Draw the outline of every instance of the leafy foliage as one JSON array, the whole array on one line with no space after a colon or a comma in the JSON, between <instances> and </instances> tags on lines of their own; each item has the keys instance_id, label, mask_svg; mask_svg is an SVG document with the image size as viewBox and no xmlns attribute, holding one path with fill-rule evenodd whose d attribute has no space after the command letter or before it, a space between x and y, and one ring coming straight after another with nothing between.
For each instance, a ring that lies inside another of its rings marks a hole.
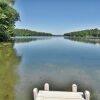
<instances>
[{"instance_id":1,"label":"leafy foliage","mask_svg":"<svg viewBox=\"0 0 100 100\"><path fill-rule=\"evenodd\" d=\"M12 7L8 5L8 1L10 3L11 1L11 3L15 1L13 0L6 0L7 2L7 3L3 1L5 0L1 0L0 3L0 41L8 41L10 39L10 35L14 34L13 33L14 27L15 26L15 22L19 20L19 15L16 10L12 8Z\"/></svg>"},{"instance_id":2,"label":"leafy foliage","mask_svg":"<svg viewBox=\"0 0 100 100\"><path fill-rule=\"evenodd\" d=\"M14 4L15 2L15 0L0 0L0 2L4 2L10 4Z\"/></svg>"}]
</instances>

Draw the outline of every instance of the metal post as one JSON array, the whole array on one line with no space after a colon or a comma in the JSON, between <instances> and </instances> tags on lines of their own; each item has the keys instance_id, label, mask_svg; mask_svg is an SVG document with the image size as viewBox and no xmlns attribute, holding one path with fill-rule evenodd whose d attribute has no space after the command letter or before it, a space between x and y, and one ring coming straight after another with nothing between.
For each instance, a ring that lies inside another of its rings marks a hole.
<instances>
[{"instance_id":1,"label":"metal post","mask_svg":"<svg viewBox=\"0 0 100 100\"><path fill-rule=\"evenodd\" d=\"M72 86L72 92L77 92L77 86L78 85L74 84Z\"/></svg>"},{"instance_id":2,"label":"metal post","mask_svg":"<svg viewBox=\"0 0 100 100\"><path fill-rule=\"evenodd\" d=\"M86 100L90 100L90 92L86 90L85 92L85 96Z\"/></svg>"},{"instance_id":3,"label":"metal post","mask_svg":"<svg viewBox=\"0 0 100 100\"><path fill-rule=\"evenodd\" d=\"M36 100L38 93L38 89L36 88L33 89L34 100Z\"/></svg>"},{"instance_id":4,"label":"metal post","mask_svg":"<svg viewBox=\"0 0 100 100\"><path fill-rule=\"evenodd\" d=\"M44 89L45 91L49 91L49 84L47 83L44 84Z\"/></svg>"}]
</instances>

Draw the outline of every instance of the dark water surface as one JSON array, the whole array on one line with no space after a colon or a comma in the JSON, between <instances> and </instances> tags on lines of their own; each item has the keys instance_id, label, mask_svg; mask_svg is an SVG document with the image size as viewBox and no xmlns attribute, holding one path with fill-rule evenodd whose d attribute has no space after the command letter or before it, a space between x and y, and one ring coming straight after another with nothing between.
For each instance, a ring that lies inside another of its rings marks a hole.
<instances>
[{"instance_id":1,"label":"dark water surface","mask_svg":"<svg viewBox=\"0 0 100 100\"><path fill-rule=\"evenodd\" d=\"M35 37L37 38L27 39L27 38L23 40L20 39L15 41L14 48L16 50L17 56L21 56L21 60L17 67L16 71L19 77L15 87L16 99L14 100L32 100L32 90L35 86L36 87L40 89L43 89L43 85L45 82L49 82L51 90L70 90L71 88L71 84L74 83L78 84L83 90L88 89L92 92L93 92L92 96L92 100L100 100L100 45L98 44L85 43L77 41L73 41L68 39L66 39L63 37L40 37L42 38Z\"/></svg>"}]
</instances>

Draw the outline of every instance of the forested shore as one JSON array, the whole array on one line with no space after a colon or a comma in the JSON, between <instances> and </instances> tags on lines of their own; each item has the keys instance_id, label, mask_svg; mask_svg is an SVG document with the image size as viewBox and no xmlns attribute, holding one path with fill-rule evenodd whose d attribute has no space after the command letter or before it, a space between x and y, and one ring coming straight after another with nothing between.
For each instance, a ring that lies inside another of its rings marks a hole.
<instances>
[{"instance_id":1,"label":"forested shore","mask_svg":"<svg viewBox=\"0 0 100 100\"><path fill-rule=\"evenodd\" d=\"M52 34L51 33L41 32L34 31L26 29L14 29L14 32L13 36L52 36Z\"/></svg>"},{"instance_id":2,"label":"forested shore","mask_svg":"<svg viewBox=\"0 0 100 100\"><path fill-rule=\"evenodd\" d=\"M80 37L86 37L84 38L88 37L86 38L91 38L95 37L93 38L100 37L100 30L98 29L87 29L89 30L85 30L73 32L65 33L64 36L67 36L75 38Z\"/></svg>"}]
</instances>

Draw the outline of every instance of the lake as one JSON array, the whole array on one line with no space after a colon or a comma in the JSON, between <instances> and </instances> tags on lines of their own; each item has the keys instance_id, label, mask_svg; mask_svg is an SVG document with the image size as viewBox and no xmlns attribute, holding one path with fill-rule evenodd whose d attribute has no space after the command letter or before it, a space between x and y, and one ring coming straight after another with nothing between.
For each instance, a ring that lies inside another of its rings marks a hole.
<instances>
[{"instance_id":1,"label":"lake","mask_svg":"<svg viewBox=\"0 0 100 100\"><path fill-rule=\"evenodd\" d=\"M92 43L80 41L74 41L69 39L62 36L58 37L35 37L18 38L15 39L15 42L11 48L13 48L13 50L11 50L15 53L11 53L7 61L7 56L2 48L1 49L4 55L5 53L5 58L3 57L7 65L9 60L10 66L17 66L13 68L16 75L10 76L11 78L13 77L17 77L13 84L14 84L14 89L12 92L14 96L15 97L11 100L33 100L32 93L32 89L36 87L39 89L43 89L44 82L48 82L50 85L50 89L53 90L62 90L64 91L71 90L71 85L74 83L78 84L79 88L79 92L81 90L85 91L86 89L90 90L92 94L91 99L92 100L99 100L100 98L100 44L98 43ZM6 49L8 47L5 47L5 51Z\"/></svg>"}]
</instances>

